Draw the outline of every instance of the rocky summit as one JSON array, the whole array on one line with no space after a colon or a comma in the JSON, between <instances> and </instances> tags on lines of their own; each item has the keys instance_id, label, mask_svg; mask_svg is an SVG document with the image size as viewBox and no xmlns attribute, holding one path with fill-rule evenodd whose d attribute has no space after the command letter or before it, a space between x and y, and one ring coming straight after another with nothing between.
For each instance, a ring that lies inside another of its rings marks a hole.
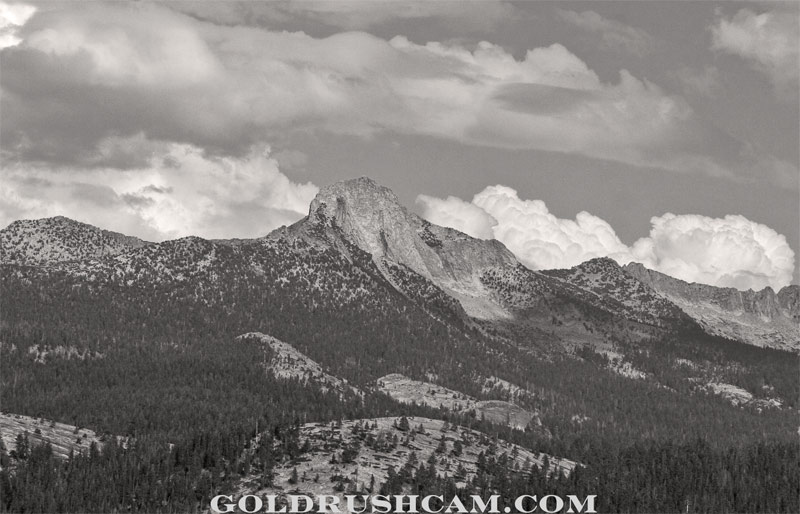
<instances>
[{"instance_id":1,"label":"rocky summit","mask_svg":"<svg viewBox=\"0 0 800 514\"><path fill-rule=\"evenodd\" d=\"M502 309L488 299L488 292L479 279L484 270L518 265L511 252L500 241L476 239L456 230L432 224L407 210L392 191L368 178L363 177L336 183L322 189L311 203L308 217L297 224L289 233L316 233L334 230L351 243L370 254L391 282L391 275L385 272L384 261L402 265L430 280L460 301L468 313L480 317L502 316Z\"/></svg>"}]
</instances>

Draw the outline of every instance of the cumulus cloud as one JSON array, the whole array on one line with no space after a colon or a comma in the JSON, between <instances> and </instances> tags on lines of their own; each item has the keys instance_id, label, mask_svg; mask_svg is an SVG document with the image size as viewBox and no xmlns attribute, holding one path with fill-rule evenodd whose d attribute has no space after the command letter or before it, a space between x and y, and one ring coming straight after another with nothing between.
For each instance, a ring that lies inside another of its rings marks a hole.
<instances>
[{"instance_id":1,"label":"cumulus cloud","mask_svg":"<svg viewBox=\"0 0 800 514\"><path fill-rule=\"evenodd\" d=\"M497 224L497 220L484 210L478 206L453 196L442 199L425 195L418 195L416 202L421 206L424 218L437 225L453 228L478 239L491 239L495 237L493 227Z\"/></svg>"},{"instance_id":2,"label":"cumulus cloud","mask_svg":"<svg viewBox=\"0 0 800 514\"><path fill-rule=\"evenodd\" d=\"M583 30L600 36L600 39L607 48L631 53L639 56L643 56L651 51L653 46L653 38L645 31L614 20L608 19L593 11L578 12L560 9L558 13L561 19Z\"/></svg>"},{"instance_id":3,"label":"cumulus cloud","mask_svg":"<svg viewBox=\"0 0 800 514\"><path fill-rule=\"evenodd\" d=\"M697 215L676 215L668 213L662 216L652 218L650 236L639 240L632 247L632 258L651 268L690 282L696 282L741 289L760 289L770 286L777 290L791 282L794 269L794 254L783 235L762 224L756 223L738 215L730 215L723 218L713 218Z\"/></svg>"},{"instance_id":4,"label":"cumulus cloud","mask_svg":"<svg viewBox=\"0 0 800 514\"><path fill-rule=\"evenodd\" d=\"M798 28L797 13L789 10L785 12L778 10L758 14L748 9L740 9L732 19L720 17L711 29L713 36L712 48L736 55L746 60L756 69L767 75L779 93L795 101L797 96L798 78L800 74L800 32Z\"/></svg>"},{"instance_id":5,"label":"cumulus cloud","mask_svg":"<svg viewBox=\"0 0 800 514\"><path fill-rule=\"evenodd\" d=\"M494 238L502 242L526 265L534 269L543 269L571 267L591 258L625 253L628 249L617 237L613 229L603 220L586 212L579 213L574 220L559 219L550 212L542 200L521 200L514 189L498 185L488 187L476 195L470 203L452 196L444 200L421 195L416 199L422 208L422 216L432 222L451 227L471 235L485 239Z\"/></svg>"},{"instance_id":6,"label":"cumulus cloud","mask_svg":"<svg viewBox=\"0 0 800 514\"><path fill-rule=\"evenodd\" d=\"M501 185L487 187L468 202L452 196L444 200L422 195L417 198L423 217L434 223L451 227L477 237L487 239L492 237L504 243L522 263L533 269L569 268L594 257L609 257L623 264L634 261L639 262L650 268L686 281L742 289L761 289L768 286L778 289L790 283L794 270L794 254L783 236L766 226L735 215L715 219L698 215L676 215L668 213L651 219L651 232L630 246L625 245L606 221L587 212L579 212L574 219L561 219L553 215L542 200L521 200L515 190Z\"/></svg>"},{"instance_id":7,"label":"cumulus cloud","mask_svg":"<svg viewBox=\"0 0 800 514\"><path fill-rule=\"evenodd\" d=\"M319 189L311 183L299 184L292 181L280 171L268 148L255 148L243 158L219 157L208 155L199 148L185 144L169 144L149 159L147 165L123 171L111 168L77 169L57 169L19 165L3 168L4 189L0 195L0 224L5 225L16 219L63 215L110 229L154 240L194 235L210 238L253 237L264 235L280 225L292 223L307 214L308 205Z\"/></svg>"},{"instance_id":8,"label":"cumulus cloud","mask_svg":"<svg viewBox=\"0 0 800 514\"><path fill-rule=\"evenodd\" d=\"M142 132L149 140L178 142L243 156L252 145L290 131L319 130L366 137L380 131L426 135L476 145L573 153L637 165L731 177L753 168L761 157L744 155L745 145L699 120L687 102L621 69L618 81L605 82L579 58L560 44L531 49L520 60L498 45L487 42L472 46L434 42L420 45L400 36L388 41L362 32L345 32L318 39L302 33L211 23L154 4L58 4L36 15L19 30L20 44L0 51L3 123L0 127L2 150L24 161L97 165L98 144L111 136L127 138Z\"/></svg>"}]
</instances>

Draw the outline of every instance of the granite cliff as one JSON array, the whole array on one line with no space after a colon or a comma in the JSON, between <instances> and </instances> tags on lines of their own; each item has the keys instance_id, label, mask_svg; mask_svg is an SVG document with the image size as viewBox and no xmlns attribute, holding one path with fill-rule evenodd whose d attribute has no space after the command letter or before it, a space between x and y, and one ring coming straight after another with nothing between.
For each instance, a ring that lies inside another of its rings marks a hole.
<instances>
[{"instance_id":1,"label":"granite cliff","mask_svg":"<svg viewBox=\"0 0 800 514\"><path fill-rule=\"evenodd\" d=\"M800 342L800 288L796 285L784 287L777 293L768 287L760 291L742 291L732 288L723 288L697 283L689 283L649 269L638 263L630 263L624 267L625 272L648 286L666 299L672 302L697 321L707 332L756 345L784 349L797 349Z\"/></svg>"}]
</instances>

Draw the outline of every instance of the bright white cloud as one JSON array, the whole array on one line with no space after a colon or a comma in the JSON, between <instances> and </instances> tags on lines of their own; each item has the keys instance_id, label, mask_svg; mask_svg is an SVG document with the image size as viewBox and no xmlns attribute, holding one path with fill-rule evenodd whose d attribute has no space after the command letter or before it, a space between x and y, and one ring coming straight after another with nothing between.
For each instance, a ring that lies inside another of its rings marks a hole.
<instances>
[{"instance_id":1,"label":"bright white cloud","mask_svg":"<svg viewBox=\"0 0 800 514\"><path fill-rule=\"evenodd\" d=\"M748 61L751 65L768 76L780 93L787 94L794 101L797 97L798 77L800 73L800 34L796 12L770 11L758 14L748 9L741 9L731 20L721 17L712 28L713 38L713 48L737 55Z\"/></svg>"},{"instance_id":2,"label":"bright white cloud","mask_svg":"<svg viewBox=\"0 0 800 514\"><path fill-rule=\"evenodd\" d=\"M508 247L522 263L533 269L567 268L596 257L610 257L623 264L633 261L640 262L650 268L687 281L741 289L761 289L768 286L778 289L790 283L794 270L794 254L783 236L766 226L751 221L741 216L728 216L720 219L701 216L668 214L652 218L650 236L641 238L630 247L621 242L614 230L605 220L586 212L579 212L574 220L557 218L541 200L522 200L514 189L499 185L487 187L469 202L453 197L444 200L422 195L417 200L422 208L422 216L432 222L451 227L476 237L489 238L489 233Z\"/></svg>"},{"instance_id":3,"label":"bright white cloud","mask_svg":"<svg viewBox=\"0 0 800 514\"><path fill-rule=\"evenodd\" d=\"M478 239L491 239L495 237L493 227L497 224L497 220L480 207L453 196L442 199L425 195L419 195L416 200L423 210L423 217L436 225L453 228Z\"/></svg>"},{"instance_id":4,"label":"bright white cloud","mask_svg":"<svg viewBox=\"0 0 800 514\"><path fill-rule=\"evenodd\" d=\"M79 4L40 13L19 32L24 41L4 54L4 107L3 148L29 159L81 162L94 151L97 143L112 134L126 137L142 132L148 139L184 142L235 153L288 130L325 130L341 134L368 135L381 131L428 135L469 144L573 153L635 165L730 176L755 160L741 158L739 143L702 124L685 101L621 69L618 82L603 82L583 61L560 44L531 49L520 61L500 46L485 41L474 47L434 42L421 45L399 36L387 41L362 32L344 32L320 39L297 32L276 32L254 27L214 25L153 4Z\"/></svg>"},{"instance_id":5,"label":"bright white cloud","mask_svg":"<svg viewBox=\"0 0 800 514\"><path fill-rule=\"evenodd\" d=\"M244 158L212 157L192 145L170 144L151 157L147 166L123 171L105 168L77 170L34 168L20 166L3 169L4 187L0 197L0 224L5 225L16 219L65 215L109 229L157 240L192 235L211 238L252 237L264 235L276 227L296 221L307 214L308 205L319 189L311 183L301 184L295 183L282 173L265 148L255 148Z\"/></svg>"},{"instance_id":6,"label":"bright white cloud","mask_svg":"<svg viewBox=\"0 0 800 514\"><path fill-rule=\"evenodd\" d=\"M638 240L632 247L633 258L651 268L687 281L741 289L761 289L769 285L777 290L791 282L794 269L794 253L788 245L784 236L764 225L756 223L738 215L730 215L723 218L713 218L697 215L676 215L668 213L651 219L652 226L649 236Z\"/></svg>"},{"instance_id":7,"label":"bright white cloud","mask_svg":"<svg viewBox=\"0 0 800 514\"><path fill-rule=\"evenodd\" d=\"M19 3L12 3L0 2L0 49L16 45L23 41L16 34L18 28L26 23L36 11L35 7L30 5Z\"/></svg>"},{"instance_id":8,"label":"bright white cloud","mask_svg":"<svg viewBox=\"0 0 800 514\"><path fill-rule=\"evenodd\" d=\"M69 11L51 20L45 28L33 31L25 37L25 46L51 56L63 58L84 55L91 61L85 81L110 86L125 86L138 85L149 88L162 89L184 86L201 82L207 83L214 80L221 69L205 42L191 23L183 17L169 11L142 7L132 11L99 5L92 9Z\"/></svg>"}]
</instances>

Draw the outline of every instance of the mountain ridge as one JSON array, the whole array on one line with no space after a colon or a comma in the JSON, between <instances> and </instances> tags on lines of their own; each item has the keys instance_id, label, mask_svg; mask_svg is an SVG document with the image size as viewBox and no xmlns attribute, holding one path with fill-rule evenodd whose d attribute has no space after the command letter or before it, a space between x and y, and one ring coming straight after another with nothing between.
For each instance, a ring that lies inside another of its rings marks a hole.
<instances>
[{"instance_id":1,"label":"mountain ridge","mask_svg":"<svg viewBox=\"0 0 800 514\"><path fill-rule=\"evenodd\" d=\"M491 322L522 322L524 326L540 327L549 316L556 322L567 303L567 311L594 309L641 324L665 329L694 320L708 333L762 346L796 349L800 335L800 286L787 286L776 293L769 288L756 292L686 283L632 262L624 267L608 258L591 259L570 269L533 271L523 266L505 246L497 240L480 240L450 228L437 226L408 211L391 190L366 177L337 182L321 189L309 206L309 215L292 225L281 227L260 238L237 240L208 240L194 236L154 244L62 217L15 221L0 231L0 264L56 266L86 277L109 275L132 282L155 279L188 280L202 272L223 274L228 271L219 254L236 254L253 244L297 251L298 244L316 248L329 248L351 261L358 258L355 249L368 253L385 280L401 294L426 297L459 316ZM586 315L578 313L567 316L577 320ZM257 261L247 265L258 268Z\"/></svg>"},{"instance_id":2,"label":"mountain ridge","mask_svg":"<svg viewBox=\"0 0 800 514\"><path fill-rule=\"evenodd\" d=\"M710 333L760 346L767 346L781 349L796 348L800 339L800 286L792 285L781 288L777 293L769 286L759 291L742 291L732 288L723 288L697 283L689 283L662 273L649 269L638 263L629 263L624 268L625 272L650 287L659 294L679 307L697 321L704 329Z\"/></svg>"}]
</instances>

